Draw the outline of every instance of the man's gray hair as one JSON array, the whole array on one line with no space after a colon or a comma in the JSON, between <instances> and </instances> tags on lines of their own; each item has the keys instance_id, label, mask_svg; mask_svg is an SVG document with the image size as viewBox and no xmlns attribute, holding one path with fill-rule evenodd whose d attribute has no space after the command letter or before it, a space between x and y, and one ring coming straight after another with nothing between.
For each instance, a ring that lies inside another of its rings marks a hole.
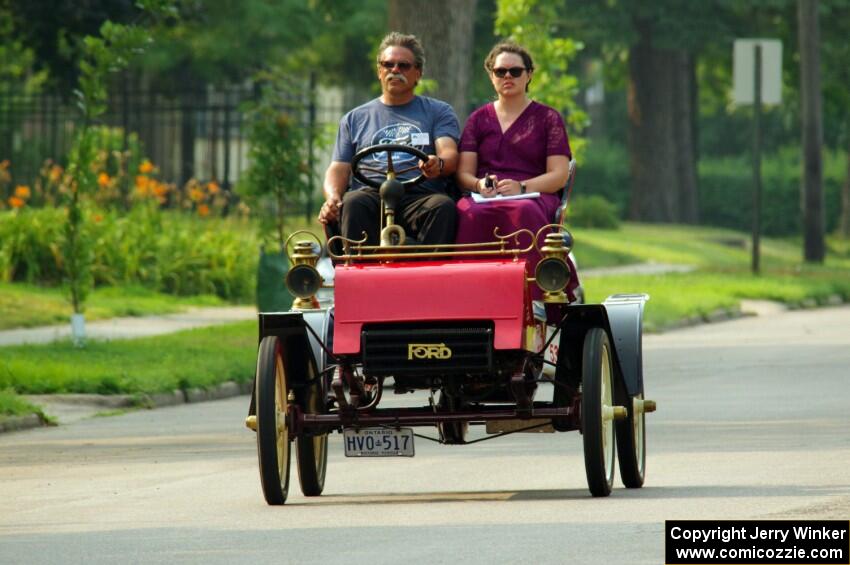
<instances>
[{"instance_id":1,"label":"man's gray hair","mask_svg":"<svg viewBox=\"0 0 850 565\"><path fill-rule=\"evenodd\" d=\"M384 50L389 47L401 47L406 48L412 52L414 56L414 66L420 70L424 70L425 60L426 62L424 50L420 42L414 35L397 32L391 32L384 37L378 49L377 56L377 63L380 64L381 60L381 56Z\"/></svg>"}]
</instances>

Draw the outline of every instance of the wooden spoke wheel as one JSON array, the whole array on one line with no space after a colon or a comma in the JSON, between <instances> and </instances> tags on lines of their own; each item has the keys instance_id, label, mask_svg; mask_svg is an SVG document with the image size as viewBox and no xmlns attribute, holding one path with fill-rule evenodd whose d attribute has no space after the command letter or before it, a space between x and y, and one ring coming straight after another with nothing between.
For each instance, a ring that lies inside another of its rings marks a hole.
<instances>
[{"instance_id":1,"label":"wooden spoke wheel","mask_svg":"<svg viewBox=\"0 0 850 565\"><path fill-rule=\"evenodd\" d=\"M318 496L323 492L327 467L328 439L328 433L318 435L297 435L295 442L296 462L301 490L305 496ZM314 364L306 362L303 369L306 373L308 386L302 389L301 394L298 399L305 413L310 414L323 414L327 412L327 394L329 387L329 375L316 375Z\"/></svg>"},{"instance_id":2,"label":"wooden spoke wheel","mask_svg":"<svg viewBox=\"0 0 850 565\"><path fill-rule=\"evenodd\" d=\"M628 398L627 406L628 410L628 415L626 419L616 422L616 441L621 480L626 488L639 488L643 486L645 478L646 456L645 415L643 409L644 394L642 389L637 396Z\"/></svg>"},{"instance_id":3,"label":"wooden spoke wheel","mask_svg":"<svg viewBox=\"0 0 850 565\"><path fill-rule=\"evenodd\" d=\"M262 488L265 499L269 505L280 505L285 503L289 487L290 457L290 443L287 423L288 409L288 388L281 342L276 336L267 336L261 341L258 354L257 371L255 382L255 398L257 422L257 443L260 473Z\"/></svg>"},{"instance_id":4,"label":"wooden spoke wheel","mask_svg":"<svg viewBox=\"0 0 850 565\"><path fill-rule=\"evenodd\" d=\"M581 424L583 439L585 464L588 486L592 495L598 497L610 495L614 476L615 442L613 412L613 368L611 348L608 336L604 329L596 327L589 330L585 337L583 350L581 414Z\"/></svg>"}]
</instances>

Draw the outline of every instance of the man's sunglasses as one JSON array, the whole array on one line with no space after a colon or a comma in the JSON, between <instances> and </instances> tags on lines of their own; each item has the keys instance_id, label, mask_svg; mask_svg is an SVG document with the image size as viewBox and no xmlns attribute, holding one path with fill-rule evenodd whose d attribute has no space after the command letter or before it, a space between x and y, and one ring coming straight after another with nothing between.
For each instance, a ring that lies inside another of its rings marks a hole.
<instances>
[{"instance_id":1,"label":"man's sunglasses","mask_svg":"<svg viewBox=\"0 0 850 565\"><path fill-rule=\"evenodd\" d=\"M413 67L413 63L401 61L397 62L387 61L383 61L378 64L382 67L387 70L392 70L397 67L400 71L405 72L409 71Z\"/></svg>"},{"instance_id":2,"label":"man's sunglasses","mask_svg":"<svg viewBox=\"0 0 850 565\"><path fill-rule=\"evenodd\" d=\"M526 69L523 67L513 67L509 68L494 68L493 73L496 77L500 78L504 78L508 74L515 78L519 78Z\"/></svg>"}]
</instances>

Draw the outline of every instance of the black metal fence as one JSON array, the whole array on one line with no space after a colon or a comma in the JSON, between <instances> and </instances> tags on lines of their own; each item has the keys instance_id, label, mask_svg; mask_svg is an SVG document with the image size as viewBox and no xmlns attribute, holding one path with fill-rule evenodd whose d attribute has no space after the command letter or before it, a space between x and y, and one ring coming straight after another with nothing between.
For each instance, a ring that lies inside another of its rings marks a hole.
<instances>
[{"instance_id":1,"label":"black metal fence","mask_svg":"<svg viewBox=\"0 0 850 565\"><path fill-rule=\"evenodd\" d=\"M124 136L135 133L141 142L144 154L158 167L163 180L183 184L192 178L217 181L225 188L231 188L248 165L248 148L246 125L246 103L256 100L261 92L251 84L225 87L208 86L201 89L162 91L152 90L129 90L125 84L112 89L107 111L99 120L99 124L121 128ZM13 183L24 184L32 182L47 159L62 164L72 144L80 115L71 96L65 97L55 94L25 94L11 90L0 90L0 161L8 159ZM309 152L320 151L315 135L327 124L335 124L343 110L342 96L331 101L319 95L314 82L284 98L282 109L296 116L308 133Z\"/></svg>"}]
</instances>

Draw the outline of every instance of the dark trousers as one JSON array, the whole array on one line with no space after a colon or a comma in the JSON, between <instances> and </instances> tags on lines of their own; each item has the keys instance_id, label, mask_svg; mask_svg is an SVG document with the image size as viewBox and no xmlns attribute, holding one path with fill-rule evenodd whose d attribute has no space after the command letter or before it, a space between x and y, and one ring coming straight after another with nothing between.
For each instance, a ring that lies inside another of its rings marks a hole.
<instances>
[{"instance_id":1,"label":"dark trousers","mask_svg":"<svg viewBox=\"0 0 850 565\"><path fill-rule=\"evenodd\" d=\"M446 194L414 192L409 190L402 198L396 211L394 222L404 228L407 237L421 244L442 244L454 242L456 231L456 208L454 200ZM369 187L358 190L350 190L344 194L341 215L341 227L342 235L350 239L361 240L364 232L367 236L367 245L378 245L380 224L380 199L377 189Z\"/></svg>"}]
</instances>

